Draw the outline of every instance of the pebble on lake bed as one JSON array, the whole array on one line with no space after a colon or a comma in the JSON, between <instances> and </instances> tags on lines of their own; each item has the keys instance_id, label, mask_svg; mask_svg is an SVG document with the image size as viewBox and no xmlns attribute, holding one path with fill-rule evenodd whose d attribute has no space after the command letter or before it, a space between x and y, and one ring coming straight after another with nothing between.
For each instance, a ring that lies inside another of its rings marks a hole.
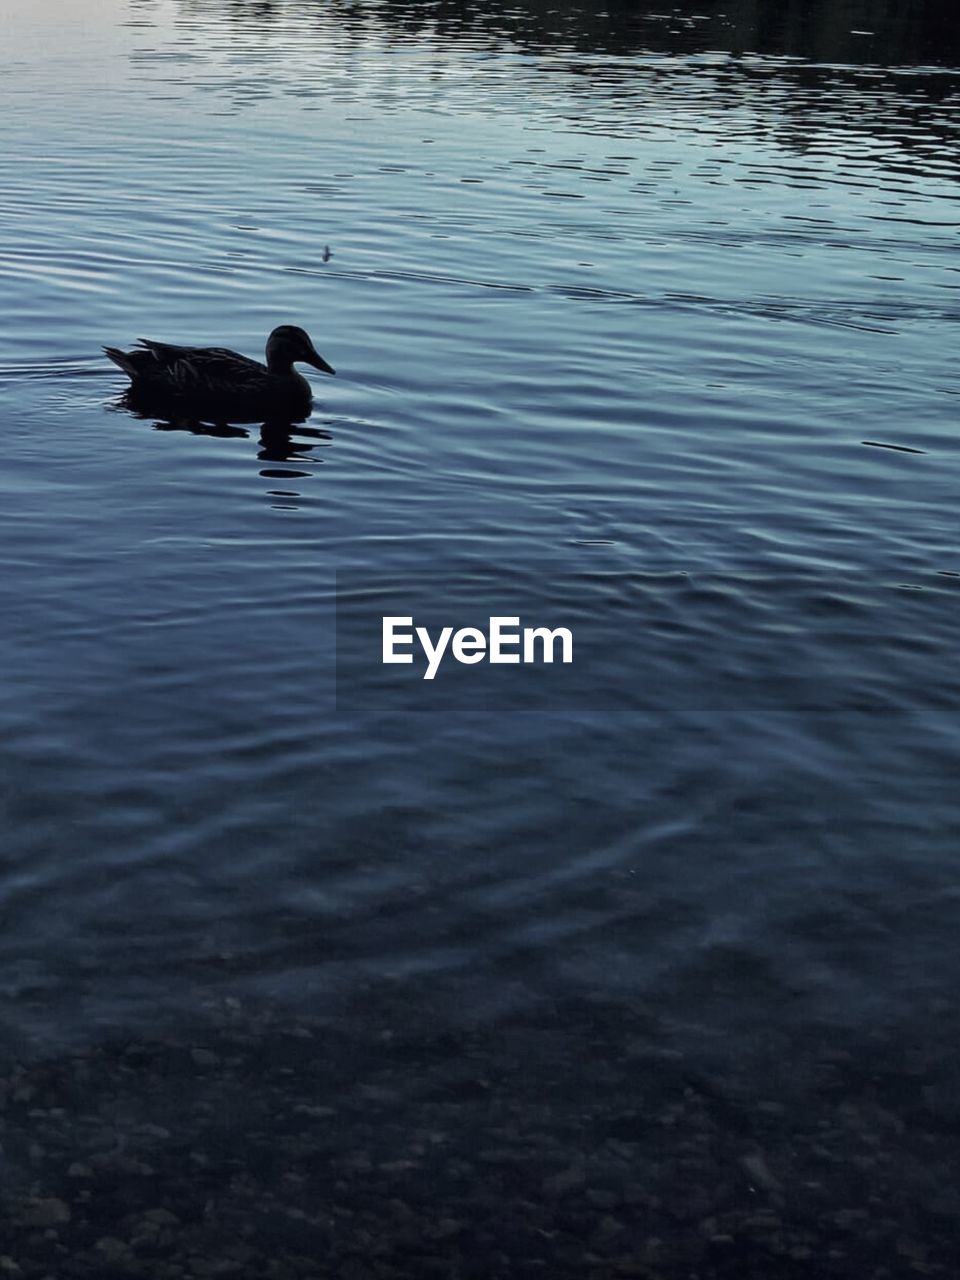
<instances>
[{"instance_id":1,"label":"pebble on lake bed","mask_svg":"<svg viewBox=\"0 0 960 1280\"><path fill-rule=\"evenodd\" d=\"M12 1223L17 1226L44 1228L57 1226L71 1221L71 1211L69 1206L60 1198L35 1198L22 1201L18 1208L15 1208L11 1216Z\"/></svg>"}]
</instances>

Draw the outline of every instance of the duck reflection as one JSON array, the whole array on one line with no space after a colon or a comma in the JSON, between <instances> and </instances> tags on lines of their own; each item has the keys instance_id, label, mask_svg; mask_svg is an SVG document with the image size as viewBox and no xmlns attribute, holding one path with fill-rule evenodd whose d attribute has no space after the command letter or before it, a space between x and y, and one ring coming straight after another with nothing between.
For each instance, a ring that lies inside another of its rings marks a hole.
<instances>
[{"instance_id":1,"label":"duck reflection","mask_svg":"<svg viewBox=\"0 0 960 1280\"><path fill-rule=\"evenodd\" d=\"M321 429L308 427L302 425L268 421L262 424L260 430L258 459L267 462L285 462L303 455L310 451L329 446L333 441L332 433ZM307 443L300 438L305 437L317 443ZM320 462L320 458L313 456L310 460Z\"/></svg>"},{"instance_id":2,"label":"duck reflection","mask_svg":"<svg viewBox=\"0 0 960 1280\"><path fill-rule=\"evenodd\" d=\"M206 423L199 420L186 418L180 419L161 419L152 420L153 429L159 431L184 431L194 435L222 438L250 438L250 431L243 427L227 423ZM138 413L134 415L148 421L154 418L154 414ZM122 408L130 408L126 404Z\"/></svg>"},{"instance_id":3,"label":"duck reflection","mask_svg":"<svg viewBox=\"0 0 960 1280\"><path fill-rule=\"evenodd\" d=\"M268 419L255 426L223 421L205 421L199 417L163 413L159 406L146 406L141 396L133 396L127 391L115 405L139 419L149 422L153 430L165 432L182 431L193 435L222 439L251 439L258 430L256 460L273 465L260 468L259 475L266 479L293 479L310 478L312 471L294 469L281 464L299 461L315 465L324 461L315 451L332 445L333 435L329 431L304 425L302 421L292 421L285 419ZM300 497L297 493L286 491L281 495L290 498ZM269 491L272 496L281 496L280 491Z\"/></svg>"},{"instance_id":4,"label":"duck reflection","mask_svg":"<svg viewBox=\"0 0 960 1280\"><path fill-rule=\"evenodd\" d=\"M264 460L282 461L333 442L332 432L307 426L301 422L284 419L269 419L259 423L259 457ZM188 414L178 415L163 413L156 405L151 409L142 403L134 403L127 392L117 402L116 407L131 413L135 418L151 422L153 430L166 432L181 431L194 435L216 438L250 439L253 433L252 426L225 421L206 421Z\"/></svg>"}]
</instances>

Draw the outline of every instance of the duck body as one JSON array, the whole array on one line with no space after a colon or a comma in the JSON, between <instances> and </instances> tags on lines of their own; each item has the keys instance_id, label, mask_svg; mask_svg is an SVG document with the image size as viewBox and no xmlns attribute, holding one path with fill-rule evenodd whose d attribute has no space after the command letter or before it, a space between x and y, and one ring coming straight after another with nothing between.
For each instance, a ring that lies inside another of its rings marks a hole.
<instances>
[{"instance_id":1,"label":"duck body","mask_svg":"<svg viewBox=\"0 0 960 1280\"><path fill-rule=\"evenodd\" d=\"M125 397L130 408L150 414L175 415L218 421L303 420L309 413L312 402L312 389L307 379L294 369L294 362L304 362L332 376L334 369L318 354L306 332L297 326L281 326L273 330L266 343L266 364L225 348L200 348L140 339L137 348L127 352L104 346L105 355L129 375L132 382Z\"/></svg>"}]
</instances>

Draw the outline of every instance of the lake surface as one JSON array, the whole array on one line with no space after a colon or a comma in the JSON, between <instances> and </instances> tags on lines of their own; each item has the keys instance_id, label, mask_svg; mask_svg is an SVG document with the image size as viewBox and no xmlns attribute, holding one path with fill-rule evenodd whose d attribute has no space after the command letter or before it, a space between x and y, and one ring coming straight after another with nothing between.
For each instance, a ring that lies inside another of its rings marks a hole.
<instances>
[{"instance_id":1,"label":"lake surface","mask_svg":"<svg viewBox=\"0 0 960 1280\"><path fill-rule=\"evenodd\" d=\"M5 15L0 69L0 406L5 446L0 476L3 842L0 870L0 1015L17 1053L94 1044L120 1027L180 1026L214 1001L260 1002L355 1033L369 993L394 992L396 1020L459 1036L555 1017L590 1063L591 1008L608 1020L643 1018L651 1046L698 1064L716 1082L776 1057L791 1090L788 1047L842 1034L870 1061L872 1036L944 1057L957 1032L960 697L958 106L960 51L949 7L870 4L641 6L245 3L45 0ZM99 353L142 336L259 353L278 323L303 324L338 376L316 376L313 417L291 433L175 429L118 406L125 379ZM500 613L574 630L575 663L548 670L442 669L433 685L378 662L382 613L465 627Z\"/></svg>"}]
</instances>

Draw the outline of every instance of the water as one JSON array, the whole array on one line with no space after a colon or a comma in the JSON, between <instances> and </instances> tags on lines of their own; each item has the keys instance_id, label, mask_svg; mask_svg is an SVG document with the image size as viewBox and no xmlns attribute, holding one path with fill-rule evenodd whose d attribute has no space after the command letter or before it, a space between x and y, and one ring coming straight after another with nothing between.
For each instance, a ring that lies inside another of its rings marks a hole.
<instances>
[{"instance_id":1,"label":"water","mask_svg":"<svg viewBox=\"0 0 960 1280\"><path fill-rule=\"evenodd\" d=\"M958 679L957 228L957 46L946 8L834 3L772 16L763 5L664 9L376 3L324 6L45 0L4 18L0 208L3 614L0 990L4 1022L17 1045L94 1042L111 1028L188 1019L210 998L248 999L341 1020L383 982L435 1028L482 1028L564 1007L643 1010L659 1044L723 1068L759 1039L832 1027L945 1038L956 1017ZM303 323L339 376L319 378L313 419L291 435L173 429L117 407L123 380L98 350L143 336L259 352L279 322ZM378 663L379 617L394 608L460 627L515 608L529 624L570 622L585 655L566 670L444 670L433 686Z\"/></svg>"}]
</instances>

